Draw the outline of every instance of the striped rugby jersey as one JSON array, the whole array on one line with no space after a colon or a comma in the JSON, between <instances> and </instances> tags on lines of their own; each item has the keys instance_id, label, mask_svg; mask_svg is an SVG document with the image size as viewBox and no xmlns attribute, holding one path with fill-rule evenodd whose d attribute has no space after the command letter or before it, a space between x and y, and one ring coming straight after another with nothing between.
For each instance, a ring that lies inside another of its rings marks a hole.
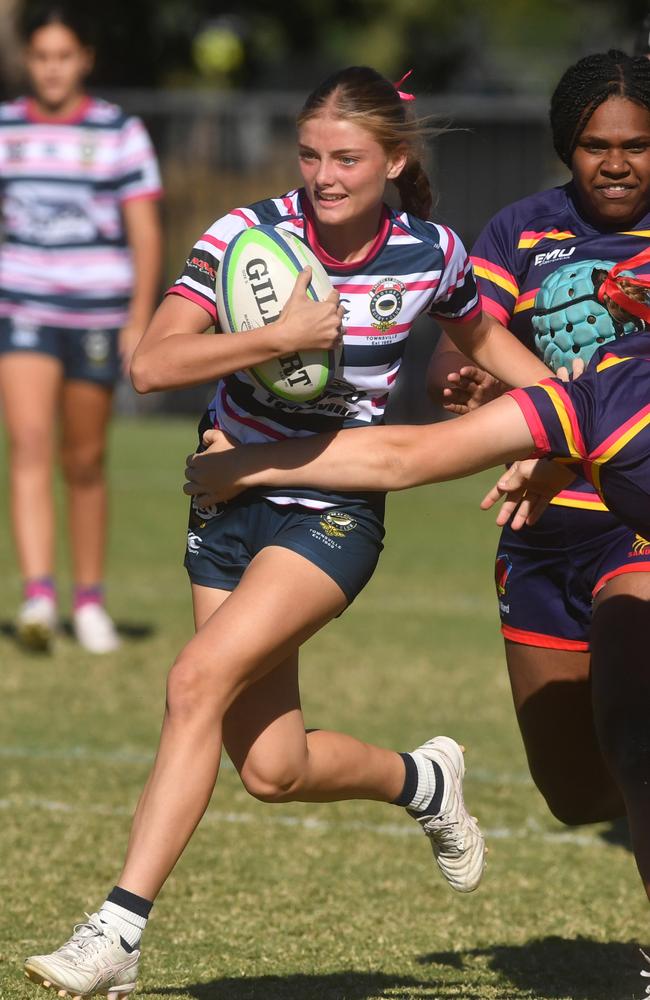
<instances>
[{"instance_id":1,"label":"striped rugby jersey","mask_svg":"<svg viewBox=\"0 0 650 1000\"><path fill-rule=\"evenodd\" d=\"M303 190L236 209L214 223L196 243L177 282L168 290L201 305L216 324L215 275L230 240L247 226L273 224L302 238L323 264L345 307L343 356L336 378L320 399L296 405L277 398L258 385L246 372L238 372L220 381L210 408L214 423L242 443L268 441L381 422L398 373L410 328L422 312L451 322L466 322L480 315L480 307L471 265L463 244L452 230L385 207L377 236L364 259L347 265L335 260L318 244L312 208ZM296 502L296 497L272 497L278 502Z\"/></svg>"},{"instance_id":2,"label":"striped rugby jersey","mask_svg":"<svg viewBox=\"0 0 650 1000\"><path fill-rule=\"evenodd\" d=\"M513 390L509 393L519 405L533 437L537 455L555 457L567 462L572 469L582 471L604 499L610 511L635 530L644 540L650 537L650 333L641 333L628 336L599 348L582 376L574 382L565 383L557 379L547 379L532 387Z\"/></svg>"},{"instance_id":3,"label":"striped rugby jersey","mask_svg":"<svg viewBox=\"0 0 650 1000\"><path fill-rule=\"evenodd\" d=\"M0 105L0 184L4 241L0 249L0 314L22 324L94 329L120 327L126 319L133 278L131 258L124 231L121 207L128 199L160 197L161 188L157 162L148 136L140 120L126 115L117 106L88 96L71 119L54 122L39 118L33 102L25 97Z\"/></svg>"},{"instance_id":4,"label":"striped rugby jersey","mask_svg":"<svg viewBox=\"0 0 650 1000\"><path fill-rule=\"evenodd\" d=\"M573 261L596 259L619 261L627 260L650 245L650 212L632 230L616 232L599 230L581 216L577 206L574 185L570 183L541 192L507 206L488 223L473 247L471 257L484 310L494 316L531 350L537 354L531 317L536 295L543 280L548 274ZM595 493L593 485L579 478L570 490L564 491L551 502L556 505L605 511L606 507ZM650 264L634 273L650 272Z\"/></svg>"}]
</instances>

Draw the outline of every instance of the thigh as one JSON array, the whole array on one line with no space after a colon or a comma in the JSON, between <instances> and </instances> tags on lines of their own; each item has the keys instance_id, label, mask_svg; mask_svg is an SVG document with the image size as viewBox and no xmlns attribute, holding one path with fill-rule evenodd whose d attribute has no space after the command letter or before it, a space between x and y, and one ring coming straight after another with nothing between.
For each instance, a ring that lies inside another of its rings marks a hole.
<instances>
[{"instance_id":1,"label":"thigh","mask_svg":"<svg viewBox=\"0 0 650 1000\"><path fill-rule=\"evenodd\" d=\"M86 381L68 380L63 382L61 410L62 414L62 444L64 451L76 453L82 456L95 457L103 451L108 425L112 410L112 390L104 386Z\"/></svg>"},{"instance_id":2,"label":"thigh","mask_svg":"<svg viewBox=\"0 0 650 1000\"><path fill-rule=\"evenodd\" d=\"M606 751L616 757L620 756L621 742L625 743L634 732L636 739L647 746L648 719L650 715L650 673L645 639L650 631L650 572L634 572L615 576L603 587L595 600L592 639L593 707L600 740Z\"/></svg>"},{"instance_id":3,"label":"thigh","mask_svg":"<svg viewBox=\"0 0 650 1000\"><path fill-rule=\"evenodd\" d=\"M26 352L14 352L0 355L0 393L4 417L10 438L15 443L25 442L27 446L37 449L42 442L52 440L62 383L63 371L61 363L55 358L46 354Z\"/></svg>"},{"instance_id":4,"label":"thigh","mask_svg":"<svg viewBox=\"0 0 650 1000\"><path fill-rule=\"evenodd\" d=\"M282 770L287 759L295 760L306 753L306 737L300 701L298 674L298 655L296 651L265 675L245 689L231 706L224 719L223 734L225 748L236 769L241 773L248 763L259 771L261 762L275 773ZM230 592L192 584L195 624L198 629L230 596Z\"/></svg>"},{"instance_id":5,"label":"thigh","mask_svg":"<svg viewBox=\"0 0 650 1000\"><path fill-rule=\"evenodd\" d=\"M290 657L306 639L343 610L347 601L342 589L322 570L297 553L271 545L254 557L234 590L199 627L196 634L179 657L209 678L208 688L212 689L227 710L243 691Z\"/></svg>"},{"instance_id":6,"label":"thigh","mask_svg":"<svg viewBox=\"0 0 650 1000\"><path fill-rule=\"evenodd\" d=\"M597 738L593 715L589 653L541 648L506 641L506 656L515 707L532 777L556 816L566 822L588 822L619 815L622 811L621 798L603 758Z\"/></svg>"},{"instance_id":7,"label":"thigh","mask_svg":"<svg viewBox=\"0 0 650 1000\"><path fill-rule=\"evenodd\" d=\"M257 773L281 774L291 766L299 765L307 757L307 745L304 721L300 700L298 669L298 655L296 651L242 692L230 708L224 719L223 735L224 745L231 760L240 774L247 768Z\"/></svg>"}]
</instances>

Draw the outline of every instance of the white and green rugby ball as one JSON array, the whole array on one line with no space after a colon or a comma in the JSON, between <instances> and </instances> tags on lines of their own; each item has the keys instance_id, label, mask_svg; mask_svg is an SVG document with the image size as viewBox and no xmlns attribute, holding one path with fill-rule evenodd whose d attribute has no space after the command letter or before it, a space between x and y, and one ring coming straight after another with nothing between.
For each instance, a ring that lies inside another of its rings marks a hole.
<instances>
[{"instance_id":1,"label":"white and green rugby ball","mask_svg":"<svg viewBox=\"0 0 650 1000\"><path fill-rule=\"evenodd\" d=\"M310 249L297 236L269 225L257 225L242 231L229 243L217 275L216 287L217 309L220 326L223 332L239 332L258 328L276 321L292 293L298 274L308 265L313 273L306 293L315 301L322 301L332 292L332 286L326 271ZM296 403L311 401L322 395L328 383L335 375L342 351L336 350L300 350L255 366L247 370L257 383L277 397Z\"/></svg>"}]
</instances>

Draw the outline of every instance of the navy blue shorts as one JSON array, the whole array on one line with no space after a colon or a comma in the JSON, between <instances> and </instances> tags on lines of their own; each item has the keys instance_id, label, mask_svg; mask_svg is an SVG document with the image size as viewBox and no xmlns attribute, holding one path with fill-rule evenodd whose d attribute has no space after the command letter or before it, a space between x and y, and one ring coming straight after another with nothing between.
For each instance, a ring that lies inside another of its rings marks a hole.
<instances>
[{"instance_id":1,"label":"navy blue shorts","mask_svg":"<svg viewBox=\"0 0 650 1000\"><path fill-rule=\"evenodd\" d=\"M569 650L588 651L593 598L611 577L632 572L650 572L650 543L622 524L609 513L552 505L537 525L515 532L508 525L503 529L497 553L495 579L504 638L527 645Z\"/></svg>"},{"instance_id":2,"label":"navy blue shorts","mask_svg":"<svg viewBox=\"0 0 650 1000\"><path fill-rule=\"evenodd\" d=\"M15 352L25 352L43 354L56 358L61 362L65 378L92 382L110 387L116 384L122 374L118 346L119 330L112 329L108 330L101 329L81 330L29 324L22 320L7 318L0 318L0 354Z\"/></svg>"},{"instance_id":3,"label":"navy blue shorts","mask_svg":"<svg viewBox=\"0 0 650 1000\"><path fill-rule=\"evenodd\" d=\"M206 509L198 509L191 503L186 556L184 564L193 583L224 590L234 590L249 563L264 548L272 545L287 548L301 555L320 568L336 582L351 603L372 576L383 546L384 527L376 512L366 505L352 501L346 505L320 511L295 504L285 506L276 504L253 492L246 492L231 502Z\"/></svg>"}]
</instances>

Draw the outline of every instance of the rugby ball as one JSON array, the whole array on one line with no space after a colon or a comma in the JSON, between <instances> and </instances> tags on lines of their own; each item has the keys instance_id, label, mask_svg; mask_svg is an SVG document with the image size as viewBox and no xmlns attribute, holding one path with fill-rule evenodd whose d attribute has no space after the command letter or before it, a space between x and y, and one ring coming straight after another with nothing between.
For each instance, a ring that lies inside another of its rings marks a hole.
<instances>
[{"instance_id":1,"label":"rugby ball","mask_svg":"<svg viewBox=\"0 0 650 1000\"><path fill-rule=\"evenodd\" d=\"M241 232L229 243L217 274L216 293L218 319L223 332L236 333L253 329L275 322L279 317L293 290L297 276L308 265L312 270L312 278L306 294L320 302L332 292L332 286L326 271L312 252L297 236L269 225L257 225ZM340 348L336 350L300 350L247 369L258 384L279 398L296 403L308 402L322 395L328 383L335 375L341 352Z\"/></svg>"}]
</instances>

